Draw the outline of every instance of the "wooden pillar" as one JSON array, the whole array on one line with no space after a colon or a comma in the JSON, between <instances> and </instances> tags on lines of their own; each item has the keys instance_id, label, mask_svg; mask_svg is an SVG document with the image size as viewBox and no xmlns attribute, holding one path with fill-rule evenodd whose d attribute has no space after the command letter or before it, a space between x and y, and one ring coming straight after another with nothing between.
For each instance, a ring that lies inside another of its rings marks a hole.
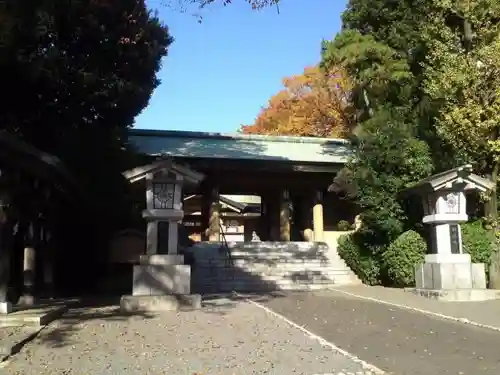
<instances>
[{"instance_id":1,"label":"wooden pillar","mask_svg":"<svg viewBox=\"0 0 500 375\"><path fill-rule=\"evenodd\" d=\"M213 241L217 242L221 240L220 235L221 230L220 225L220 214L219 191L217 187L213 186L208 186L203 190L201 211L202 221L202 241Z\"/></svg>"},{"instance_id":2,"label":"wooden pillar","mask_svg":"<svg viewBox=\"0 0 500 375\"><path fill-rule=\"evenodd\" d=\"M314 240L313 228L312 221L312 194L308 193L303 196L301 201L300 220L300 228L302 236L304 241L309 242L315 241Z\"/></svg>"},{"instance_id":3,"label":"wooden pillar","mask_svg":"<svg viewBox=\"0 0 500 375\"><path fill-rule=\"evenodd\" d=\"M8 211L9 203L7 197L0 195L0 314L6 314L12 312L12 306L8 299L8 289L10 278L10 248L11 244L9 240L12 234L12 230L8 220Z\"/></svg>"},{"instance_id":4,"label":"wooden pillar","mask_svg":"<svg viewBox=\"0 0 500 375\"><path fill-rule=\"evenodd\" d=\"M26 305L33 305L35 302L35 282L36 260L36 247L38 246L39 238L39 227L35 221L31 221L26 228L25 239L25 243L23 265L23 287L22 294L19 301L19 304Z\"/></svg>"},{"instance_id":5,"label":"wooden pillar","mask_svg":"<svg viewBox=\"0 0 500 375\"><path fill-rule=\"evenodd\" d=\"M267 203L268 213L268 221L270 234L269 239L271 241L280 241L280 197L277 191L273 191L269 196L268 205Z\"/></svg>"},{"instance_id":6,"label":"wooden pillar","mask_svg":"<svg viewBox=\"0 0 500 375\"><path fill-rule=\"evenodd\" d=\"M323 209L323 193L320 191L316 191L314 196L313 217L313 221L314 241L319 242L324 241L324 232Z\"/></svg>"},{"instance_id":7,"label":"wooden pillar","mask_svg":"<svg viewBox=\"0 0 500 375\"><path fill-rule=\"evenodd\" d=\"M290 240L290 196L288 190L284 189L281 193L280 200L279 224L279 240L289 242Z\"/></svg>"},{"instance_id":8,"label":"wooden pillar","mask_svg":"<svg viewBox=\"0 0 500 375\"><path fill-rule=\"evenodd\" d=\"M272 215L271 216L272 206L272 195L267 192L261 194L261 214L259 224L259 236L261 241L270 241L271 239Z\"/></svg>"},{"instance_id":9,"label":"wooden pillar","mask_svg":"<svg viewBox=\"0 0 500 375\"><path fill-rule=\"evenodd\" d=\"M303 234L303 213L304 209L303 200L303 195L291 195L292 208L291 219L291 226L290 233L291 241L304 241Z\"/></svg>"}]
</instances>

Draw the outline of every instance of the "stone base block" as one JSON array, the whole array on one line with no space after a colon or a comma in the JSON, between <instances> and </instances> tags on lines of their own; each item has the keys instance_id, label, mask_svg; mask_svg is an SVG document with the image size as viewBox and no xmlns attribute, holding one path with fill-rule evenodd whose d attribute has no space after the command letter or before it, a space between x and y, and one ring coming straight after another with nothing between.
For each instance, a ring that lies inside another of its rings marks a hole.
<instances>
[{"instance_id":1,"label":"stone base block","mask_svg":"<svg viewBox=\"0 0 500 375\"><path fill-rule=\"evenodd\" d=\"M191 267L188 265L155 265L135 265L133 271L133 285L132 296L157 296L173 294L184 295L190 294L191 276Z\"/></svg>"},{"instance_id":2,"label":"stone base block","mask_svg":"<svg viewBox=\"0 0 500 375\"><path fill-rule=\"evenodd\" d=\"M498 299L500 298L500 290L484 289L470 289L442 290L423 289L411 288L407 288L406 291L411 292L417 295L430 299L434 299L442 301L455 302L474 302Z\"/></svg>"},{"instance_id":3,"label":"stone base block","mask_svg":"<svg viewBox=\"0 0 500 375\"><path fill-rule=\"evenodd\" d=\"M36 303L35 297L34 296L26 295L21 295L18 301L18 305L25 306L34 306Z\"/></svg>"},{"instance_id":4,"label":"stone base block","mask_svg":"<svg viewBox=\"0 0 500 375\"><path fill-rule=\"evenodd\" d=\"M153 255L140 255L140 264L143 265L184 265L184 255L178 254L155 254Z\"/></svg>"},{"instance_id":5,"label":"stone base block","mask_svg":"<svg viewBox=\"0 0 500 375\"><path fill-rule=\"evenodd\" d=\"M169 311L192 310L201 308L201 295L196 294L190 295L173 295L150 296L121 296L120 307L121 311L129 313L138 312L154 312Z\"/></svg>"},{"instance_id":6,"label":"stone base block","mask_svg":"<svg viewBox=\"0 0 500 375\"><path fill-rule=\"evenodd\" d=\"M42 327L57 319L67 311L68 307L63 304L56 304L54 305L36 306L25 309L21 307L16 306L11 313L0 315L0 327L24 326L25 327Z\"/></svg>"},{"instance_id":7,"label":"stone base block","mask_svg":"<svg viewBox=\"0 0 500 375\"><path fill-rule=\"evenodd\" d=\"M425 255L425 263L471 263L471 258L470 254L464 253L460 253L462 254L429 254Z\"/></svg>"},{"instance_id":8,"label":"stone base block","mask_svg":"<svg viewBox=\"0 0 500 375\"><path fill-rule=\"evenodd\" d=\"M415 269L416 289L443 290L470 289L486 289L486 283L485 266L481 263L471 263L462 262L458 263L425 263L416 265Z\"/></svg>"},{"instance_id":9,"label":"stone base block","mask_svg":"<svg viewBox=\"0 0 500 375\"><path fill-rule=\"evenodd\" d=\"M8 314L12 312L12 304L9 302L0 302L0 314Z\"/></svg>"}]
</instances>

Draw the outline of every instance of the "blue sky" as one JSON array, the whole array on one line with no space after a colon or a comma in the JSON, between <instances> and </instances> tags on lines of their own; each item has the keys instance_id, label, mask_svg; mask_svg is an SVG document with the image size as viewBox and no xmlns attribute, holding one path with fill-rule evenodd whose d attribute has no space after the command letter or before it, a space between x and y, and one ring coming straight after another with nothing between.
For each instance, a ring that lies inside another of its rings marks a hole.
<instances>
[{"instance_id":1,"label":"blue sky","mask_svg":"<svg viewBox=\"0 0 500 375\"><path fill-rule=\"evenodd\" d=\"M346 0L283 0L278 14L275 8L253 12L244 0L234 0L231 6L213 6L203 12L203 21L200 25L191 14L193 8L186 13L160 5L162 0L150 0L148 5L158 9L160 17L169 27L171 34L175 39L159 73L162 83L155 91L149 105L136 119L136 127L146 129L204 131L228 133L234 132L243 124L251 124L270 97L282 88L282 77L301 73L304 67L319 62L321 40L332 39L341 27L340 16L346 5Z\"/></svg>"}]
</instances>

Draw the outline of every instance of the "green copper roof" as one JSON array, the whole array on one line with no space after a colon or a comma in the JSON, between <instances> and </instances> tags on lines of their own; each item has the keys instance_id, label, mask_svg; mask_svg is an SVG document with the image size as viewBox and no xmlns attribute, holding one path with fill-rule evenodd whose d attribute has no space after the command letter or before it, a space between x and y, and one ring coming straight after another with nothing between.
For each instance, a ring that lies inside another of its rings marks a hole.
<instances>
[{"instance_id":1,"label":"green copper roof","mask_svg":"<svg viewBox=\"0 0 500 375\"><path fill-rule=\"evenodd\" d=\"M346 140L336 139L303 137L250 135L238 134L231 135L216 133L211 133L180 131L139 130L135 129L130 131L129 141L137 147L139 151L149 155L168 156L179 158L186 157L192 158L233 159L290 161L306 163L330 163L341 164L345 163L350 153L349 144Z\"/></svg>"}]
</instances>

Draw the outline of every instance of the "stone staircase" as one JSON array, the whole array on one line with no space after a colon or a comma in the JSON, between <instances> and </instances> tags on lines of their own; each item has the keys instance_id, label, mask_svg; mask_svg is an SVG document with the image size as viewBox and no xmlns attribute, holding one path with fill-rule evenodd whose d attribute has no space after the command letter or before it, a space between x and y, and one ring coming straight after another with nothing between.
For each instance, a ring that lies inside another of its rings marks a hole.
<instances>
[{"instance_id":1,"label":"stone staircase","mask_svg":"<svg viewBox=\"0 0 500 375\"><path fill-rule=\"evenodd\" d=\"M349 269L341 258L324 243L304 242L252 242L248 243L234 242L229 244L201 242L186 251L193 256L195 263L192 269L192 293L215 293L235 291L244 292L258 292L278 290L314 290L325 289L335 286L361 283L356 275Z\"/></svg>"}]
</instances>

